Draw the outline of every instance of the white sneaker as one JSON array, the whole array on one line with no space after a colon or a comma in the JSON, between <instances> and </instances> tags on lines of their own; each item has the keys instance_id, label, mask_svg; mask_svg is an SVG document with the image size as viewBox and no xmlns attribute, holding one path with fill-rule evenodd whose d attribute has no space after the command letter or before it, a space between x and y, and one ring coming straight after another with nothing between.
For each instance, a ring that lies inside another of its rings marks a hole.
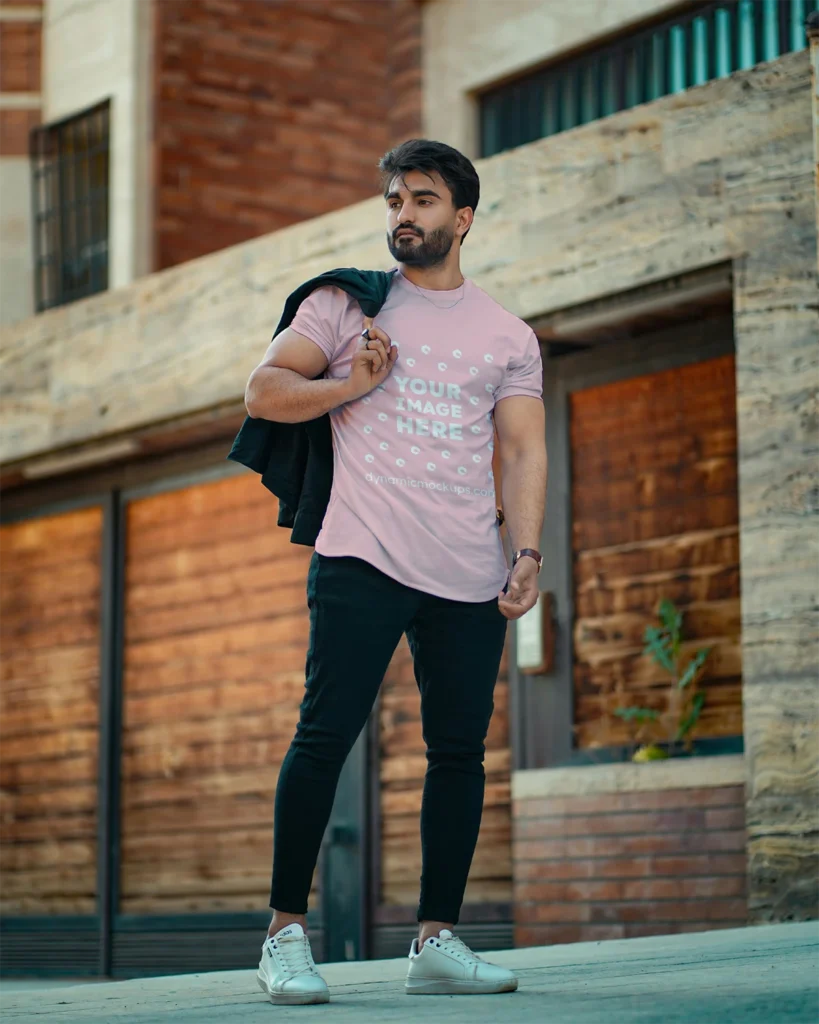
<instances>
[{"instance_id":1,"label":"white sneaker","mask_svg":"<svg viewBox=\"0 0 819 1024\"><path fill-rule=\"evenodd\" d=\"M317 970L312 955L309 941L302 928L297 922L280 930L272 937L268 936L262 946L262 955L257 974L258 983L273 1004L297 1005L329 1002L330 994L326 983Z\"/></svg>"},{"instance_id":2,"label":"white sneaker","mask_svg":"<svg viewBox=\"0 0 819 1024\"><path fill-rule=\"evenodd\" d=\"M441 929L439 936L428 938L419 950L417 937L413 940L409 954L409 964L405 988L407 994L486 994L516 991L519 981L512 972L483 960L448 929Z\"/></svg>"}]
</instances>

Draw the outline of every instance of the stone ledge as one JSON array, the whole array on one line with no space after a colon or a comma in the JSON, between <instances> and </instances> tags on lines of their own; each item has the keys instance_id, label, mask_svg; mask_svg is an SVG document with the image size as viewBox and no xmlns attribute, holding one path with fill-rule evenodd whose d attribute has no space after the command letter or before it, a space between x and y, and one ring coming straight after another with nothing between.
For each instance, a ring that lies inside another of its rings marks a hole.
<instances>
[{"instance_id":1,"label":"stone ledge","mask_svg":"<svg viewBox=\"0 0 819 1024\"><path fill-rule=\"evenodd\" d=\"M621 763L547 769L522 770L512 773L512 800L518 800L557 796L567 796L616 792L629 792L744 785L746 780L745 759L743 755L680 758L644 763Z\"/></svg>"}]
</instances>

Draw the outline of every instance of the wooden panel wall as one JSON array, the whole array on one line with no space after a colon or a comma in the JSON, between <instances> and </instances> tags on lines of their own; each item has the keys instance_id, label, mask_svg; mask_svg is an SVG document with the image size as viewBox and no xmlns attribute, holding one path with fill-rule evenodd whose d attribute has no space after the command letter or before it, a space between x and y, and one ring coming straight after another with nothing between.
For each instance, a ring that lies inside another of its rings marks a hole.
<instances>
[{"instance_id":1,"label":"wooden panel wall","mask_svg":"<svg viewBox=\"0 0 819 1024\"><path fill-rule=\"evenodd\" d=\"M411 906L413 914L418 903L421 868L420 811L426 762L420 715L420 697L415 680L409 648L404 638L392 661L382 687L380 730L381 798L381 906ZM505 651L495 692L495 707L486 742L486 788L482 824L465 895L465 903L506 902L512 899L509 725L508 712L507 655Z\"/></svg>"},{"instance_id":2,"label":"wooden panel wall","mask_svg":"<svg viewBox=\"0 0 819 1024\"><path fill-rule=\"evenodd\" d=\"M0 645L2 649L2 685L0 697L0 912L6 915L94 914L96 898L99 649L102 510L98 506L2 526L0 535Z\"/></svg>"},{"instance_id":3,"label":"wooden panel wall","mask_svg":"<svg viewBox=\"0 0 819 1024\"><path fill-rule=\"evenodd\" d=\"M709 645L712 649L703 681L708 695L696 735L706 737L742 735L736 404L734 356L725 357L576 392L571 398L573 542L575 561L575 716L577 745L589 747L627 742L627 729L610 715L617 706L638 705L664 709L668 675L642 653L645 626L654 623L660 600L668 596L684 611L685 652Z\"/></svg>"},{"instance_id":4,"label":"wooden panel wall","mask_svg":"<svg viewBox=\"0 0 819 1024\"><path fill-rule=\"evenodd\" d=\"M253 474L245 474L142 498L129 503L127 517L126 610L124 674L121 913L264 910L268 905L272 856L273 802L278 768L294 733L304 686L304 665L308 633L305 582L311 550L290 544L290 532L276 527L276 503Z\"/></svg>"}]
</instances>

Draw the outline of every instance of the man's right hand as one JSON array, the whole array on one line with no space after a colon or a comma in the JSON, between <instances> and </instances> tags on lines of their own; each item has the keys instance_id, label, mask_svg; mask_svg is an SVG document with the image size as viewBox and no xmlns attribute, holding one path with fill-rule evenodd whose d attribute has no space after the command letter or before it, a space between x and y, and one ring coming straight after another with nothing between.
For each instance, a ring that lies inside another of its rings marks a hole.
<instances>
[{"instance_id":1,"label":"man's right hand","mask_svg":"<svg viewBox=\"0 0 819 1024\"><path fill-rule=\"evenodd\" d=\"M363 397L384 381L392 370L398 355L398 348L392 344L388 335L380 329L372 326L372 318L367 317L364 322L364 326L369 329L369 343L363 336L360 340L360 345L352 358L350 373L348 379L349 401Z\"/></svg>"}]
</instances>

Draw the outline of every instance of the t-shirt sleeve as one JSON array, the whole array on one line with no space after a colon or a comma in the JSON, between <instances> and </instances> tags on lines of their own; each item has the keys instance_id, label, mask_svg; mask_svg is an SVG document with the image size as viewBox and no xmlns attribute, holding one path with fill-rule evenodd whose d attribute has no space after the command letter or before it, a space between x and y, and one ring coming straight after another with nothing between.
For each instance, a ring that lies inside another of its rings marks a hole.
<instances>
[{"instance_id":1,"label":"t-shirt sleeve","mask_svg":"<svg viewBox=\"0 0 819 1024\"><path fill-rule=\"evenodd\" d=\"M502 399L515 396L542 397L543 387L543 376L542 361L538 339L534 332L530 329L523 348L516 353L510 361L500 385L495 389L494 398L496 403Z\"/></svg>"},{"instance_id":2,"label":"t-shirt sleeve","mask_svg":"<svg viewBox=\"0 0 819 1024\"><path fill-rule=\"evenodd\" d=\"M348 294L341 289L331 286L324 286L314 290L302 301L290 326L294 330L314 342L321 350L330 363L342 342L340 337L342 320L348 304Z\"/></svg>"}]
</instances>

